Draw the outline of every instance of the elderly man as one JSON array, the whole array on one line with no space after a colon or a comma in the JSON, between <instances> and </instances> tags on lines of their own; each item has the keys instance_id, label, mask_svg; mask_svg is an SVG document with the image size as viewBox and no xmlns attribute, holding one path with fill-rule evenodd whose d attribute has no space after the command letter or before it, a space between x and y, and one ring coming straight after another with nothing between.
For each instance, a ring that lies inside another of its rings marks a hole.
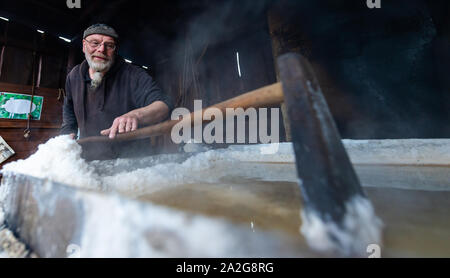
<instances>
[{"instance_id":1,"label":"elderly man","mask_svg":"<svg viewBox=\"0 0 450 278\"><path fill-rule=\"evenodd\" d=\"M114 139L117 133L123 133L136 130L139 126L153 124L161 121L168 117L173 105L168 96L163 93L152 78L142 68L126 63L117 53L118 35L114 29L104 24L95 24L85 30L83 36L83 50L86 60L79 65L75 66L66 79L66 96L63 108L63 122L60 134L70 134L74 139L79 127L80 137L104 135ZM117 144L112 144L105 146L97 146L84 156L89 159L107 159L147 154L150 148L149 139Z\"/></svg>"}]
</instances>

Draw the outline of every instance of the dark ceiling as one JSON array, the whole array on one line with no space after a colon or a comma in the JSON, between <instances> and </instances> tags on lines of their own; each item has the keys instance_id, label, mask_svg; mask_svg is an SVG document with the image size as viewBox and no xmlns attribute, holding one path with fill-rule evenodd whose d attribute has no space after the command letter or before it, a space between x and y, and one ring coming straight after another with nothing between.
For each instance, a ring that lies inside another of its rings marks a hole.
<instances>
[{"instance_id":1,"label":"dark ceiling","mask_svg":"<svg viewBox=\"0 0 450 278\"><path fill-rule=\"evenodd\" d=\"M81 8L68 8L65 0L16 0L16 1L0 1L0 15L30 27L43 30L52 35L65 37L71 39L76 46L80 44L80 38L83 30L92 24L100 22L109 24L117 30L121 38L121 54L141 64L147 64L163 60L166 55L163 51L172 48L179 40L184 40L187 32L194 36L209 36L208 41L213 42L222 39L233 32L233 36L241 32L247 32L257 29L266 28L266 10L273 0L150 0L80 0ZM157 58L144 52L157 51L161 57Z\"/></svg>"},{"instance_id":2,"label":"dark ceiling","mask_svg":"<svg viewBox=\"0 0 450 278\"><path fill-rule=\"evenodd\" d=\"M267 11L281 7L283 22L288 22L293 31L283 37L283 42L302 47L298 50L314 62L320 75L323 79L324 89L343 134L352 138L365 138L448 137L450 130L448 123L450 102L448 93L450 86L448 75L450 64L449 44L450 40L450 0L407 0L383 1L383 8L378 10L367 9L366 0L133 0L81 0L82 9L68 9L65 0L0 0L0 15L33 28L38 28L56 36L63 36L73 40L72 45L80 50L80 37L84 29L93 23L101 22L109 24L116 28L121 38L119 53L139 65L145 65L159 69L184 71L183 65L184 57L203 57L203 51L208 48L207 54L217 73L216 83L221 82L228 69L226 63L234 65L234 56L227 56L230 52L234 54L234 48L247 49L249 53L256 48L266 47L271 49L271 38L267 29L268 22ZM251 40L251 34L263 34L262 40ZM21 37L32 37L24 32ZM265 68L274 68L270 62ZM219 59L228 60L219 64ZM27 28L14 28L21 31Z\"/></svg>"},{"instance_id":3,"label":"dark ceiling","mask_svg":"<svg viewBox=\"0 0 450 278\"><path fill-rule=\"evenodd\" d=\"M176 23L200 11L206 1L195 1L165 0L148 1L134 0L80 0L81 4L81 8L69 8L66 3L66 0L18 0L16 1L3 1L0 5L0 12L7 17L27 25L43 29L52 33L64 35L69 38L74 39L81 34L82 30L92 23L97 22L113 23L117 29L137 23L137 28L142 27L139 21L144 21L151 24L160 32L167 34L172 33Z\"/></svg>"}]
</instances>

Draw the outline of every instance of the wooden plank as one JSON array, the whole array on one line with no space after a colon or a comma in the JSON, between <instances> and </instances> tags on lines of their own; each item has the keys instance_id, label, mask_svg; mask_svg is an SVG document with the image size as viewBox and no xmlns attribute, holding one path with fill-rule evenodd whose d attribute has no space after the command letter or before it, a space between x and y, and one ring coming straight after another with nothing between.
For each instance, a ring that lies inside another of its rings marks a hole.
<instances>
[{"instance_id":1,"label":"wooden plank","mask_svg":"<svg viewBox=\"0 0 450 278\"><path fill-rule=\"evenodd\" d=\"M0 119L0 135L14 150L16 154L0 165L0 167L6 163L14 161L19 159L23 159L28 157L37 150L38 145L45 142L50 138L59 135L60 128L62 123L62 100L57 99L59 92L57 89L45 88L36 88L35 95L44 97L44 101L43 108L40 120L30 120L30 129L31 131L29 139L24 137L24 131L27 127L28 121L24 120ZM22 85L0 82L0 91L27 94L31 94L32 90L31 86Z\"/></svg>"},{"instance_id":2,"label":"wooden plank","mask_svg":"<svg viewBox=\"0 0 450 278\"><path fill-rule=\"evenodd\" d=\"M33 152L37 150L37 146L42 143L44 142L42 141L10 141L8 143L12 149L16 152Z\"/></svg>"},{"instance_id":3,"label":"wooden plank","mask_svg":"<svg viewBox=\"0 0 450 278\"><path fill-rule=\"evenodd\" d=\"M11 147L16 153L21 153L20 158L26 157L35 152L40 144L44 143L50 138L55 136L59 134L59 130L56 129L42 132L41 134L36 130L31 132L29 139L25 139L23 135L23 131L15 129L15 132L10 130L9 129L7 133L2 131L0 134L3 138ZM20 159L15 157L11 159L13 160Z\"/></svg>"},{"instance_id":4,"label":"wooden plank","mask_svg":"<svg viewBox=\"0 0 450 278\"><path fill-rule=\"evenodd\" d=\"M60 128L62 121L62 110L63 100L57 100L59 92L57 89L45 88L36 88L35 93L36 96L44 96L44 101L40 120L32 120L29 125L34 128ZM29 94L31 95L32 87L30 86L14 84L0 82L0 91L4 91L16 93ZM27 128L27 120L18 120L0 119L0 128Z\"/></svg>"},{"instance_id":5,"label":"wooden plank","mask_svg":"<svg viewBox=\"0 0 450 278\"><path fill-rule=\"evenodd\" d=\"M43 115L52 114L59 114L59 117L62 118L63 103L53 98L46 98L48 99L44 99L43 108Z\"/></svg>"},{"instance_id":6,"label":"wooden plank","mask_svg":"<svg viewBox=\"0 0 450 278\"><path fill-rule=\"evenodd\" d=\"M18 128L25 129L27 126L27 120L11 120L4 119L0 120L0 128ZM61 121L50 122L46 121L38 121L32 120L30 123L30 127L33 128L45 128L56 129L61 127Z\"/></svg>"},{"instance_id":7,"label":"wooden plank","mask_svg":"<svg viewBox=\"0 0 450 278\"><path fill-rule=\"evenodd\" d=\"M0 131L0 136L2 136L4 140L8 143L12 141L24 141L23 132L24 129L14 128L2 128ZM59 134L59 128L55 129L48 129L32 128L31 131L31 140L36 141L34 140L41 141L46 140Z\"/></svg>"},{"instance_id":8,"label":"wooden plank","mask_svg":"<svg viewBox=\"0 0 450 278\"><path fill-rule=\"evenodd\" d=\"M9 92L25 94L32 94L32 86L16 84L1 82L0 83L0 91L5 92ZM35 89L35 95L42 96L53 97L57 98L59 94L59 93L58 89L40 87Z\"/></svg>"}]
</instances>

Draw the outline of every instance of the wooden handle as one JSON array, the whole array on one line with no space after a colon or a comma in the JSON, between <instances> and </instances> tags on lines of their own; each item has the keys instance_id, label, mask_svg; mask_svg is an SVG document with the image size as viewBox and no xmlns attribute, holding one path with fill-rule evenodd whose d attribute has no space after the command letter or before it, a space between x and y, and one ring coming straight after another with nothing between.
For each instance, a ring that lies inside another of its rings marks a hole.
<instances>
[{"instance_id":1,"label":"wooden handle","mask_svg":"<svg viewBox=\"0 0 450 278\"><path fill-rule=\"evenodd\" d=\"M260 88L219 103L211 106L202 110L202 116L206 109L211 108L219 108L224 114L227 107L232 109L241 108L246 109L252 107L257 108L270 106L282 103L284 99L282 87L281 83L276 83L271 85ZM134 131L126 133L117 134L115 138L111 139L106 136L97 136L82 138L77 141L80 145L92 142L115 142L147 138L170 133L174 125L181 121L188 120L189 117L183 117L183 119L175 120L170 120L154 125L138 129ZM190 119L193 124L194 119L194 112L192 111Z\"/></svg>"}]
</instances>

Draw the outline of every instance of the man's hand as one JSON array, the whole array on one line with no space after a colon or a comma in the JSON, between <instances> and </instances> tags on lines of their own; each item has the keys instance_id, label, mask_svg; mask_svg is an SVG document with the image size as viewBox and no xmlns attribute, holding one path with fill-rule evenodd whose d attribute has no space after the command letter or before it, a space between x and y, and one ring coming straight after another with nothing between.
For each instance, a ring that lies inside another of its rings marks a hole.
<instances>
[{"instance_id":1,"label":"man's hand","mask_svg":"<svg viewBox=\"0 0 450 278\"><path fill-rule=\"evenodd\" d=\"M169 107L165 103L161 101L155 101L149 105L144 107L133 110L115 119L112 125L109 129L103 130L100 133L103 135L109 135L109 138L113 139L117 133L124 133L136 130L138 128L138 124L145 125L153 124L157 123L161 121L167 116L169 111Z\"/></svg>"},{"instance_id":2,"label":"man's hand","mask_svg":"<svg viewBox=\"0 0 450 278\"><path fill-rule=\"evenodd\" d=\"M76 134L74 133L70 133L69 135L71 139L75 140L76 138Z\"/></svg>"},{"instance_id":3,"label":"man's hand","mask_svg":"<svg viewBox=\"0 0 450 278\"><path fill-rule=\"evenodd\" d=\"M132 113L128 113L116 118L115 119L111 127L108 129L103 130L100 132L102 135L109 136L110 139L113 139L116 135L118 133L124 133L136 130L138 126L138 116Z\"/></svg>"}]
</instances>

